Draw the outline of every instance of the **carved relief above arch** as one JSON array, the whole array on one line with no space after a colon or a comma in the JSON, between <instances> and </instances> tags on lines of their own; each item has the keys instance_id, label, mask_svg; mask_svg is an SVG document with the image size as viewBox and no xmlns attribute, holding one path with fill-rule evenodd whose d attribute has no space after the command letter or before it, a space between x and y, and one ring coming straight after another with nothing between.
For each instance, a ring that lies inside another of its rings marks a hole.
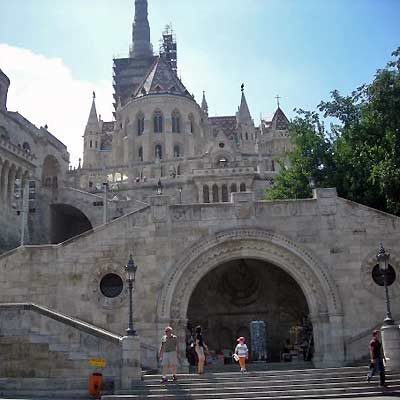
<instances>
[{"instance_id":1,"label":"carved relief above arch","mask_svg":"<svg viewBox=\"0 0 400 400\"><path fill-rule=\"evenodd\" d=\"M252 258L267 261L281 268L293 277L301 288L307 300L311 315L315 317L326 315L342 315L342 306L336 285L326 268L317 259L312 253L286 237L273 232L250 228L248 229L234 229L220 232L204 238L183 252L184 256L177 260L174 267L167 277L158 304L157 317L161 320L185 320L191 295L197 284L207 273L221 264L228 261L241 258Z\"/></svg>"}]
</instances>

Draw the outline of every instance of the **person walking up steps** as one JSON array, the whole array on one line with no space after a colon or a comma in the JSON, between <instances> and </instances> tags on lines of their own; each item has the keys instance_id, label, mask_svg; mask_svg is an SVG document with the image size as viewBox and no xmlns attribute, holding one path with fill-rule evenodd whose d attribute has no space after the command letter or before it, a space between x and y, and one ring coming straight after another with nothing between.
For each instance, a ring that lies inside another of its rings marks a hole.
<instances>
[{"instance_id":1,"label":"person walking up steps","mask_svg":"<svg viewBox=\"0 0 400 400\"><path fill-rule=\"evenodd\" d=\"M198 359L198 374L204 374L205 355L204 351L209 349L208 348L203 339L201 326L197 326L195 330L195 349Z\"/></svg>"},{"instance_id":2,"label":"person walking up steps","mask_svg":"<svg viewBox=\"0 0 400 400\"><path fill-rule=\"evenodd\" d=\"M177 359L178 351L178 343L177 336L173 335L173 328L169 326L165 328L165 334L162 338L161 342L161 346L159 356L162 366L162 378L161 382L165 384L168 380L167 377L168 369L170 369L172 374L172 380L174 381L178 380L176 375L177 371L178 357Z\"/></svg>"},{"instance_id":3,"label":"person walking up steps","mask_svg":"<svg viewBox=\"0 0 400 400\"><path fill-rule=\"evenodd\" d=\"M385 358L383 352L382 345L378 338L379 330L373 331L371 342L369 342L370 364L370 371L368 372L367 379L368 383L370 382L375 373L379 371L380 377L380 386L385 387L388 385L385 382L385 368L383 362Z\"/></svg>"},{"instance_id":4,"label":"person walking up steps","mask_svg":"<svg viewBox=\"0 0 400 400\"><path fill-rule=\"evenodd\" d=\"M235 349L234 355L235 354L237 355L239 364L241 369L240 370L241 372L245 372L246 370L245 364L248 357L248 348L246 344L245 343L245 338L241 336L237 340L238 343Z\"/></svg>"}]
</instances>

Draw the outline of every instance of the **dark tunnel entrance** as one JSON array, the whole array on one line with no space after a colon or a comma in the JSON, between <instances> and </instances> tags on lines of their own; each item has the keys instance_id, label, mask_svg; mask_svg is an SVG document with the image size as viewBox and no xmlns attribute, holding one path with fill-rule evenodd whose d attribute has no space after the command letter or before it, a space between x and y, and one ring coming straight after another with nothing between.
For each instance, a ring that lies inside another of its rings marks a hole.
<instances>
[{"instance_id":1,"label":"dark tunnel entrance","mask_svg":"<svg viewBox=\"0 0 400 400\"><path fill-rule=\"evenodd\" d=\"M70 205L62 204L53 204L51 207L51 238L50 236L51 243L59 243L92 229L93 228L91 223L84 213L83 213L78 209Z\"/></svg>"}]
</instances>

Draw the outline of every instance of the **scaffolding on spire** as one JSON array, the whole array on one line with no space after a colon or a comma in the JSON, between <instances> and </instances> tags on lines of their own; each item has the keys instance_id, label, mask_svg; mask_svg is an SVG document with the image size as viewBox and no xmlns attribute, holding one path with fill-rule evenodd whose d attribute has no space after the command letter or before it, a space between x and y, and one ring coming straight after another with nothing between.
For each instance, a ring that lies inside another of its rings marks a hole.
<instances>
[{"instance_id":1,"label":"scaffolding on spire","mask_svg":"<svg viewBox=\"0 0 400 400\"><path fill-rule=\"evenodd\" d=\"M160 47L159 51L160 55L171 68L177 75L177 48L176 37L171 24L167 24L165 28L162 35L162 39L160 39Z\"/></svg>"}]
</instances>

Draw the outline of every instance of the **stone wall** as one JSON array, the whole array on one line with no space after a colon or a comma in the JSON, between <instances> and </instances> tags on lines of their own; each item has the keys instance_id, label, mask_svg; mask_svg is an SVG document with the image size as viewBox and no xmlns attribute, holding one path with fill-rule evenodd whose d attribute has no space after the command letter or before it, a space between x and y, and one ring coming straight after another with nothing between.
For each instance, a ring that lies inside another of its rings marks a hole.
<instances>
[{"instance_id":1,"label":"stone wall","mask_svg":"<svg viewBox=\"0 0 400 400\"><path fill-rule=\"evenodd\" d=\"M31 301L67 313L122 335L127 325L128 299L125 283L121 294L113 298L104 297L100 289L100 281L107 273L116 273L125 281L123 267L132 253L138 266L134 296L134 323L143 343L155 352L147 351L143 361L147 366L156 366L156 352L165 324L172 324L181 338L185 335L188 302L196 286L206 274L226 261L245 258L254 258L268 262L290 274L304 293L313 323L317 365L342 364L359 355L343 351L346 340L377 325L384 317L384 290L373 282L371 272L375 264L374 256L381 241L390 253L392 267L400 274L396 247L399 239L399 218L338 198L334 189L317 189L314 199L286 201L254 201L253 193L238 193L233 195L232 202L216 204L172 205L168 196L153 196L150 205L60 245L21 248L0 259L0 301ZM394 310L399 310L399 281L389 288Z\"/></svg>"}]
</instances>

